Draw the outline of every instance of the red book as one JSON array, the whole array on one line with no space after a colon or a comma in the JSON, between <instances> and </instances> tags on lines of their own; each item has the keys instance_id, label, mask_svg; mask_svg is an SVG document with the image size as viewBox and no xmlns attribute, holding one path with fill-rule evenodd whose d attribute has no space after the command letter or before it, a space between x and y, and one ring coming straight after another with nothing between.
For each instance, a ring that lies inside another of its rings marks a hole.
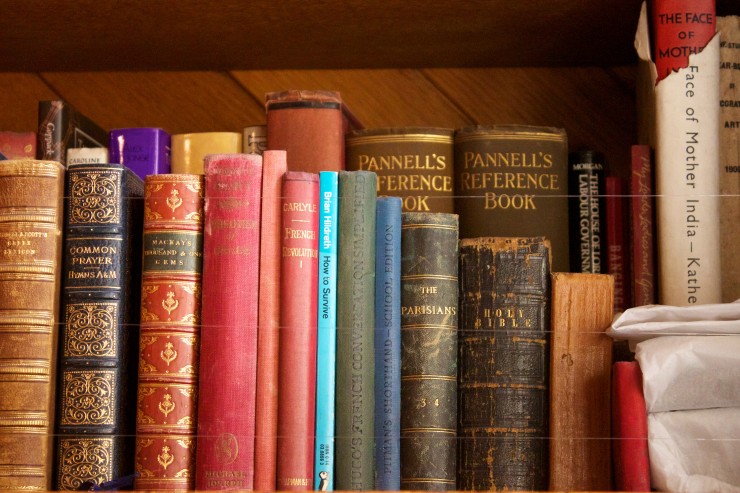
<instances>
[{"instance_id":1,"label":"red book","mask_svg":"<svg viewBox=\"0 0 740 493\"><path fill-rule=\"evenodd\" d=\"M29 158L33 159L36 155L36 142L37 138L35 132L22 132L0 131L0 154L4 155L8 160L15 159Z\"/></svg>"},{"instance_id":2,"label":"red book","mask_svg":"<svg viewBox=\"0 0 740 493\"><path fill-rule=\"evenodd\" d=\"M198 439L196 455L196 490L249 489L253 488L254 462L256 365L257 342L259 267L260 206L262 170L262 157L255 154L206 155L204 166L206 185L202 290L202 313L198 416Z\"/></svg>"},{"instance_id":3,"label":"red book","mask_svg":"<svg viewBox=\"0 0 740 493\"><path fill-rule=\"evenodd\" d=\"M278 409L278 360L280 312L281 218L281 197L282 179L287 168L285 151L275 150L265 150L263 154L260 267L259 304L259 322L257 356L256 420L254 489L258 491L273 491L276 487L277 413Z\"/></svg>"},{"instance_id":4,"label":"red book","mask_svg":"<svg viewBox=\"0 0 740 493\"><path fill-rule=\"evenodd\" d=\"M647 428L647 412L643 393L641 369L636 361L614 363L612 378L612 429L613 439L614 475L616 491L637 491L646 492L650 491L650 467L648 453Z\"/></svg>"},{"instance_id":5,"label":"red book","mask_svg":"<svg viewBox=\"0 0 740 493\"><path fill-rule=\"evenodd\" d=\"M280 321L281 327L279 369L277 465L277 489L282 490L313 490L313 468L314 446L318 286L318 232L319 174L299 172L288 172L284 175L282 193L281 266Z\"/></svg>"},{"instance_id":6,"label":"red book","mask_svg":"<svg viewBox=\"0 0 740 493\"><path fill-rule=\"evenodd\" d=\"M286 150L289 157L289 170L317 173L321 171L338 171L344 169L345 129L345 121L342 110L342 101L339 93L328 91L291 90L282 92L270 93L266 94L267 148L273 150Z\"/></svg>"},{"instance_id":7,"label":"red book","mask_svg":"<svg viewBox=\"0 0 740 493\"><path fill-rule=\"evenodd\" d=\"M631 282L629 256L629 244L625 228L626 200L623 179L608 175L605 180L606 204L606 231L607 251L608 273L614 276L614 313L621 312L629 308L631 301Z\"/></svg>"},{"instance_id":8,"label":"red book","mask_svg":"<svg viewBox=\"0 0 740 493\"><path fill-rule=\"evenodd\" d=\"M633 145L631 151L631 183L630 187L632 200L631 207L632 269L632 306L641 306L656 303L655 242L653 166L651 148L647 145Z\"/></svg>"}]
</instances>

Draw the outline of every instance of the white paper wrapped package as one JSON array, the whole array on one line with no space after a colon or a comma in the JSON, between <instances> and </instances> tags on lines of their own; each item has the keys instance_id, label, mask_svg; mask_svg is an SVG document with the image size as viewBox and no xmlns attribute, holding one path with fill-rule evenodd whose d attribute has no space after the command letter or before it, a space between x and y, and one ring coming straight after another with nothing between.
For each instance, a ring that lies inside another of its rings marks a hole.
<instances>
[{"instance_id":1,"label":"white paper wrapped package","mask_svg":"<svg viewBox=\"0 0 740 493\"><path fill-rule=\"evenodd\" d=\"M740 407L740 335L728 335L726 336L668 336L654 338L637 344L635 358L639 362L643 377L643 389L648 413L668 411L714 408ZM736 459L740 470L740 454Z\"/></svg>"},{"instance_id":2,"label":"white paper wrapped package","mask_svg":"<svg viewBox=\"0 0 740 493\"><path fill-rule=\"evenodd\" d=\"M740 492L740 408L720 408L686 411L648 413L648 437L652 487L660 491L685 492Z\"/></svg>"}]
</instances>

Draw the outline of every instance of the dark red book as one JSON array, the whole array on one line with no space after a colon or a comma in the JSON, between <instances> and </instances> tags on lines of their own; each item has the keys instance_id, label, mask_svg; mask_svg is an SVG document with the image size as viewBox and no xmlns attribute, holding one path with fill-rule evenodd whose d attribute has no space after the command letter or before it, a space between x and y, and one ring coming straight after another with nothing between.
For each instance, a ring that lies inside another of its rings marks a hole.
<instances>
[{"instance_id":1,"label":"dark red book","mask_svg":"<svg viewBox=\"0 0 740 493\"><path fill-rule=\"evenodd\" d=\"M629 308L631 301L631 280L628 235L625 218L626 212L626 205L625 185L623 179L613 176L607 176L605 180L606 231L608 273L614 277L614 313L621 312Z\"/></svg>"},{"instance_id":2,"label":"dark red book","mask_svg":"<svg viewBox=\"0 0 740 493\"><path fill-rule=\"evenodd\" d=\"M344 148L345 121L342 110L342 101L339 93L330 91L291 90L282 92L268 93L266 97L266 114L268 150L286 150L289 157L288 167L292 171L300 171L316 173L320 171L338 171L344 169Z\"/></svg>"},{"instance_id":3,"label":"dark red book","mask_svg":"<svg viewBox=\"0 0 740 493\"><path fill-rule=\"evenodd\" d=\"M299 172L288 172L284 175L282 193L282 224L280 232L282 243L281 259L280 312L280 341L278 408L277 476L277 489L282 490L312 490L313 484L317 324L318 292L318 230L319 174Z\"/></svg>"},{"instance_id":4,"label":"dark red book","mask_svg":"<svg viewBox=\"0 0 740 493\"><path fill-rule=\"evenodd\" d=\"M260 267L259 296L259 321L257 358L255 464L254 487L255 491L273 491L276 487L276 467L278 394L278 384L280 320L281 212L281 199L282 179L287 167L285 150L265 150L263 154Z\"/></svg>"},{"instance_id":5,"label":"dark red book","mask_svg":"<svg viewBox=\"0 0 740 493\"><path fill-rule=\"evenodd\" d=\"M196 490L253 489L255 422L255 404L259 271L260 206L262 169L262 157L255 154L208 155L205 160L205 179L206 185L202 290L202 313L196 465Z\"/></svg>"},{"instance_id":6,"label":"dark red book","mask_svg":"<svg viewBox=\"0 0 740 493\"><path fill-rule=\"evenodd\" d=\"M638 491L645 492L650 491L650 469L648 453L647 428L647 412L643 393L641 369L636 361L614 363L612 377L612 425L615 491Z\"/></svg>"},{"instance_id":7,"label":"dark red book","mask_svg":"<svg viewBox=\"0 0 740 493\"><path fill-rule=\"evenodd\" d=\"M641 306L656 303L655 241L654 190L652 150L648 145L633 145L631 151L631 181L630 185L631 201L631 211L630 226L632 245L631 259L632 265L632 306Z\"/></svg>"},{"instance_id":8,"label":"dark red book","mask_svg":"<svg viewBox=\"0 0 740 493\"><path fill-rule=\"evenodd\" d=\"M7 160L16 159L29 158L33 159L36 155L36 142L37 138L35 132L22 132L0 131L0 154L4 155Z\"/></svg>"}]
</instances>

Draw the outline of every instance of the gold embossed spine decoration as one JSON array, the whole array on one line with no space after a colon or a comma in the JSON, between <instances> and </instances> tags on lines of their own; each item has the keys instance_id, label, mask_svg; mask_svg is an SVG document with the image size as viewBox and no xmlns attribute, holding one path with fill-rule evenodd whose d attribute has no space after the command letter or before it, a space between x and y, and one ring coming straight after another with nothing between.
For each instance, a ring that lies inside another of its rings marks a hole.
<instances>
[{"instance_id":1,"label":"gold embossed spine decoration","mask_svg":"<svg viewBox=\"0 0 740 493\"><path fill-rule=\"evenodd\" d=\"M57 346L56 326L59 312L60 272L62 235L64 168L57 162L26 160L9 160L0 164L0 490L51 490L52 447L50 439L53 435Z\"/></svg>"}]
</instances>

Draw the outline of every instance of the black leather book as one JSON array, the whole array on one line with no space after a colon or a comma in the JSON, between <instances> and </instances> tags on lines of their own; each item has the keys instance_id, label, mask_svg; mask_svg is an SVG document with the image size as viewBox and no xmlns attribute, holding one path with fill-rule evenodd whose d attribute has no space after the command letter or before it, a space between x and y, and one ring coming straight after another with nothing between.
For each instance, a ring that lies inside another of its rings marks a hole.
<instances>
[{"instance_id":1,"label":"black leather book","mask_svg":"<svg viewBox=\"0 0 740 493\"><path fill-rule=\"evenodd\" d=\"M62 100L47 100L38 102L37 159L54 160L66 165L67 149L74 148L103 147L107 148L109 140L108 132L68 103Z\"/></svg>"},{"instance_id":2,"label":"black leather book","mask_svg":"<svg viewBox=\"0 0 740 493\"><path fill-rule=\"evenodd\" d=\"M458 218L455 214L409 212L402 215L401 250L401 411L401 490L455 490L457 401Z\"/></svg>"},{"instance_id":3,"label":"black leather book","mask_svg":"<svg viewBox=\"0 0 740 493\"><path fill-rule=\"evenodd\" d=\"M551 258L549 241L542 238L477 238L461 240L460 246L460 318L459 433L458 489L463 490L516 490L543 491L548 489L548 422L550 291Z\"/></svg>"},{"instance_id":4,"label":"black leather book","mask_svg":"<svg viewBox=\"0 0 740 493\"><path fill-rule=\"evenodd\" d=\"M56 490L76 490L83 483L98 485L133 473L140 300L143 208L143 181L127 168L117 164L81 164L69 166L66 174L62 293L57 405L57 436L55 440Z\"/></svg>"}]
</instances>

